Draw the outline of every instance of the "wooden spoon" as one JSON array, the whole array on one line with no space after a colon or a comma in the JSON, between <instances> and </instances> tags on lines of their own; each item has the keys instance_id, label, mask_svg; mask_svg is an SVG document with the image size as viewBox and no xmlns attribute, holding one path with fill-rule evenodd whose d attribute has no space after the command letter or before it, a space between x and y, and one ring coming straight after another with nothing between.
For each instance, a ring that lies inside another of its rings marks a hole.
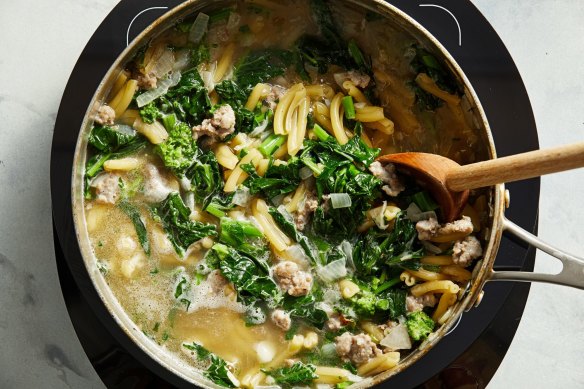
<instances>
[{"instance_id":1,"label":"wooden spoon","mask_svg":"<svg viewBox=\"0 0 584 389\"><path fill-rule=\"evenodd\" d=\"M480 162L462 166L446 157L434 154L413 152L392 154L379 157L378 161L382 163L394 163L398 170L411 175L431 193L440 206L445 221L449 222L459 218L467 202L470 189L483 187L535 177L551 173L584 167L584 142L571 145L563 146L549 149L533 151L506 157Z\"/></svg>"}]
</instances>

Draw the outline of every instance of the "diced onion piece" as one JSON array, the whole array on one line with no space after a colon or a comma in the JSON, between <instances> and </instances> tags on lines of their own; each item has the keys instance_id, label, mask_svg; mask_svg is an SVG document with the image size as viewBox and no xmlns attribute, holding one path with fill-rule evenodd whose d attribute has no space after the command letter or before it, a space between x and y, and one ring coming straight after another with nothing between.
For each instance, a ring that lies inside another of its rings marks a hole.
<instances>
[{"instance_id":1,"label":"diced onion piece","mask_svg":"<svg viewBox=\"0 0 584 389\"><path fill-rule=\"evenodd\" d=\"M345 240L343 241L342 241L339 247L343 252L347 258L346 262L346 266L348 266L350 270L355 271L356 267L353 260L353 247L349 241Z\"/></svg>"},{"instance_id":2,"label":"diced onion piece","mask_svg":"<svg viewBox=\"0 0 584 389\"><path fill-rule=\"evenodd\" d=\"M158 59L153 59L145 68L145 74L151 74L160 79L167 74L173 69L175 63L174 54L173 52L167 49L163 53Z\"/></svg>"},{"instance_id":3,"label":"diced onion piece","mask_svg":"<svg viewBox=\"0 0 584 389\"><path fill-rule=\"evenodd\" d=\"M304 180L312 176L313 176L313 172L309 167L305 166L299 170L299 175L302 180Z\"/></svg>"},{"instance_id":4,"label":"diced onion piece","mask_svg":"<svg viewBox=\"0 0 584 389\"><path fill-rule=\"evenodd\" d=\"M189 41L196 44L199 43L207 31L208 23L210 18L207 14L200 12L197 16L194 22L189 31L188 40Z\"/></svg>"},{"instance_id":5,"label":"diced onion piece","mask_svg":"<svg viewBox=\"0 0 584 389\"><path fill-rule=\"evenodd\" d=\"M242 187L236 190L232 200L233 204L244 207L246 207L251 199L251 195L249 192L249 188L245 187L242 186Z\"/></svg>"},{"instance_id":6,"label":"diced onion piece","mask_svg":"<svg viewBox=\"0 0 584 389\"><path fill-rule=\"evenodd\" d=\"M346 193L331 193L330 196L329 194L332 207L335 209L343 208L347 208L351 206L352 204L350 196Z\"/></svg>"},{"instance_id":7,"label":"diced onion piece","mask_svg":"<svg viewBox=\"0 0 584 389\"><path fill-rule=\"evenodd\" d=\"M177 85L181 78L181 74L179 71L175 71L168 77L164 79L159 82L156 88L147 91L139 95L136 99L137 106L141 108L146 105L167 93L169 88Z\"/></svg>"},{"instance_id":8,"label":"diced onion piece","mask_svg":"<svg viewBox=\"0 0 584 389\"><path fill-rule=\"evenodd\" d=\"M342 258L333 261L326 265L318 268L317 273L322 280L327 283L330 283L346 276L347 274L346 266L346 262L344 258Z\"/></svg>"},{"instance_id":9,"label":"diced onion piece","mask_svg":"<svg viewBox=\"0 0 584 389\"><path fill-rule=\"evenodd\" d=\"M411 349L412 345L411 340L406 327L404 324L399 324L391 329L389 333L380 341L380 345L388 348L392 351Z\"/></svg>"},{"instance_id":10,"label":"diced onion piece","mask_svg":"<svg viewBox=\"0 0 584 389\"><path fill-rule=\"evenodd\" d=\"M123 158L121 159L117 159L109 160L104 163L104 169L107 171L128 171L136 169L139 165L139 161L135 158Z\"/></svg>"},{"instance_id":11,"label":"diced onion piece","mask_svg":"<svg viewBox=\"0 0 584 389\"><path fill-rule=\"evenodd\" d=\"M133 126L136 130L147 138L151 143L156 145L161 143L165 141L168 137L168 133L164 127L161 123L156 121L151 124L148 124L144 122L139 118L134 121Z\"/></svg>"},{"instance_id":12,"label":"diced onion piece","mask_svg":"<svg viewBox=\"0 0 584 389\"><path fill-rule=\"evenodd\" d=\"M308 259L304 251L300 245L296 244L292 245L288 248L288 249L284 251L284 256L288 259L300 265L305 265L309 264Z\"/></svg>"},{"instance_id":13,"label":"diced onion piece","mask_svg":"<svg viewBox=\"0 0 584 389\"><path fill-rule=\"evenodd\" d=\"M205 87L209 93L213 92L215 87L214 76L216 65L215 63L211 68L210 70L204 70L199 72L202 80Z\"/></svg>"},{"instance_id":14,"label":"diced onion piece","mask_svg":"<svg viewBox=\"0 0 584 389\"><path fill-rule=\"evenodd\" d=\"M181 71L185 69L189 65L191 60L190 55L190 51L188 50L182 50L180 51L175 53L175 61L172 70L175 71Z\"/></svg>"},{"instance_id":15,"label":"diced onion piece","mask_svg":"<svg viewBox=\"0 0 584 389\"><path fill-rule=\"evenodd\" d=\"M379 229L383 230L387 229L388 225L385 219L385 213L387 206L387 201L383 201L383 203L380 207L373 208L368 211L369 215L371 218L375 223Z\"/></svg>"},{"instance_id":16,"label":"diced onion piece","mask_svg":"<svg viewBox=\"0 0 584 389\"><path fill-rule=\"evenodd\" d=\"M256 352L258 356L259 363L266 363L272 361L276 353L276 350L272 342L266 341L261 341L254 346Z\"/></svg>"}]
</instances>

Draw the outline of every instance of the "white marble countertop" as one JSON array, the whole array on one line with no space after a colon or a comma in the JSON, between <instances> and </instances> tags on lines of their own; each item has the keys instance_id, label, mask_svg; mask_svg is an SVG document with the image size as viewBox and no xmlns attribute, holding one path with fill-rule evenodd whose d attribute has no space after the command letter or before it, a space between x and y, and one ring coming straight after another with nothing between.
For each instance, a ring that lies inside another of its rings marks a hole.
<instances>
[{"instance_id":1,"label":"white marble countertop","mask_svg":"<svg viewBox=\"0 0 584 389\"><path fill-rule=\"evenodd\" d=\"M0 119L0 270L0 388L82 388L103 386L84 354L68 317L59 285L53 249L49 184L50 149L54 122L63 90L79 54L96 28L114 6L118 0L22 0L0 2ZM473 0L498 32L514 58L526 85L536 117L541 146L546 147L584 140L584 3L580 0L531 0L511 1ZM555 286L533 285L522 321L509 352L488 388L542 388L547 387L584 388L584 337L581 332L584 321L584 292ZM580 256L584 234L581 222L584 217L584 170L543 177L540 206L540 237ZM549 256L538 253L536 267L539 271L554 271L560 267Z\"/></svg>"}]
</instances>

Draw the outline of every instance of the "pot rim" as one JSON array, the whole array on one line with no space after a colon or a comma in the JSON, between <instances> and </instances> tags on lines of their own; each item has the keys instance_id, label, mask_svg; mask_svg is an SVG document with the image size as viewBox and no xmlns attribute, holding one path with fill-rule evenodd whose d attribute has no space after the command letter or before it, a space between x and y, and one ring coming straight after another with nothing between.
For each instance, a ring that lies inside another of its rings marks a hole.
<instances>
[{"instance_id":1,"label":"pot rim","mask_svg":"<svg viewBox=\"0 0 584 389\"><path fill-rule=\"evenodd\" d=\"M188 382L214 388L222 388L206 378L190 365L172 355L143 333L123 309L96 265L96 259L92 250L86 226L84 199L79 189L83 179L90 119L113 81L124 65L147 40L173 25L182 16L193 14L212 4L233 2L229 1L216 2L201 0L187 0L166 12L138 34L118 56L106 73L96 90L85 113L76 144L73 163L71 192L74 230L84 264L95 289L101 300L116 323L133 342L162 367ZM483 259L475 265L471 282L459 297L456 308L450 318L415 350L407 356L394 368L364 380L352 386L362 388L377 384L404 370L426 354L436 343L450 332L464 312L472 308L477 300L491 272L497 253L503 231L504 197L504 184L499 184L491 188L490 214L491 226ZM427 30L413 18L396 7L382 0L344 0L360 8L378 12L418 40L441 55L443 61L464 87L464 95L468 97L475 112L474 118L478 118L478 132L482 133L490 159L496 158L494 140L484 110L476 93L462 69L442 44Z\"/></svg>"}]
</instances>

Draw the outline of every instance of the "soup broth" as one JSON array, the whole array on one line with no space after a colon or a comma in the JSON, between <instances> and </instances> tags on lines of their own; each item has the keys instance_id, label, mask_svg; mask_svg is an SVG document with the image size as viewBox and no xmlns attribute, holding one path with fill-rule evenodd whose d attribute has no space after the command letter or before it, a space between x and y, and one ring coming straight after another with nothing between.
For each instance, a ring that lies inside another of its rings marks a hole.
<instances>
[{"instance_id":1,"label":"soup broth","mask_svg":"<svg viewBox=\"0 0 584 389\"><path fill-rule=\"evenodd\" d=\"M423 151L444 155L462 164L487 158L467 98L444 64L405 33L388 25L376 14L319 0L282 2L257 0L231 3L229 7L198 13L156 36L124 67L107 98L95 112L85 173L85 220L97 265L120 304L144 334L217 385L229 387L337 385L341 388L392 368L445 322L470 278L473 265L482 255L481 248L488 207L485 192L474 191L460 221L442 224L440 210L427 191L392 167L374 161L379 155L404 151Z\"/></svg>"}]
</instances>

